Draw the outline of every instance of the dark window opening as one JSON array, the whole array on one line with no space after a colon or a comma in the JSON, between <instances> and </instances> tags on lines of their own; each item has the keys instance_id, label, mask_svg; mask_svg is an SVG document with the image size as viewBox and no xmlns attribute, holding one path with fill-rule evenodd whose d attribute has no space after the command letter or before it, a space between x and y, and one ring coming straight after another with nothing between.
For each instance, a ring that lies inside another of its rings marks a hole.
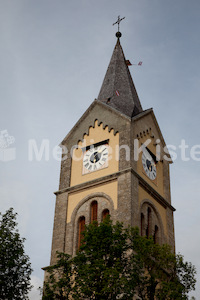
<instances>
[{"instance_id":1,"label":"dark window opening","mask_svg":"<svg viewBox=\"0 0 200 300\"><path fill-rule=\"evenodd\" d=\"M150 229L151 215L151 210L148 206L147 213L147 220L146 235L148 239L150 236Z\"/></svg>"},{"instance_id":2,"label":"dark window opening","mask_svg":"<svg viewBox=\"0 0 200 300\"><path fill-rule=\"evenodd\" d=\"M153 237L155 245L157 242L158 244L158 227L159 226L155 225L154 236Z\"/></svg>"},{"instance_id":3,"label":"dark window opening","mask_svg":"<svg viewBox=\"0 0 200 300\"><path fill-rule=\"evenodd\" d=\"M97 201L93 201L91 205L91 223L95 221L97 221L97 217L98 205Z\"/></svg>"},{"instance_id":4,"label":"dark window opening","mask_svg":"<svg viewBox=\"0 0 200 300\"><path fill-rule=\"evenodd\" d=\"M144 232L143 234L144 222L144 215L145 214L141 213L141 236L143 236Z\"/></svg>"},{"instance_id":5,"label":"dark window opening","mask_svg":"<svg viewBox=\"0 0 200 300\"><path fill-rule=\"evenodd\" d=\"M78 247L79 249L82 244L83 236L82 232L84 231L85 227L85 217L83 216L79 218L78 227Z\"/></svg>"},{"instance_id":6,"label":"dark window opening","mask_svg":"<svg viewBox=\"0 0 200 300\"><path fill-rule=\"evenodd\" d=\"M102 213L102 220L104 220L108 214L109 216L110 214L108 209L104 209Z\"/></svg>"}]
</instances>

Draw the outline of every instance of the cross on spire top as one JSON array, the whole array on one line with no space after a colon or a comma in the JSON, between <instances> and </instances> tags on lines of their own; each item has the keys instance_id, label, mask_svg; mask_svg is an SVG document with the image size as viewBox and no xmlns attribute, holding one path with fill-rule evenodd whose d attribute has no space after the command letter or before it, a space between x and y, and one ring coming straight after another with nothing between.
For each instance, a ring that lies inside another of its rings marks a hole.
<instances>
[{"instance_id":1,"label":"cross on spire top","mask_svg":"<svg viewBox=\"0 0 200 300\"><path fill-rule=\"evenodd\" d=\"M125 17L121 18L120 19L120 15L119 15L117 20L114 24L113 22L113 25L118 24L118 33L117 31L116 35L118 38L121 37L121 34L119 30L120 28L120 23L124 18L125 20Z\"/></svg>"}]
</instances>

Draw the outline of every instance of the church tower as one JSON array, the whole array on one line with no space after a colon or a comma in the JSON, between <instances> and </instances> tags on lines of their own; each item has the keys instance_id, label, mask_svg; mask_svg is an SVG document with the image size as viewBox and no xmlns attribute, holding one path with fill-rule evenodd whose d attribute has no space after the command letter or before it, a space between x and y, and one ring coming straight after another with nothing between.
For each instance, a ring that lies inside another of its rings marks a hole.
<instances>
[{"instance_id":1,"label":"church tower","mask_svg":"<svg viewBox=\"0 0 200 300\"><path fill-rule=\"evenodd\" d=\"M174 232L173 213L175 209L171 206L169 165L171 161L170 156L167 151L165 142L155 116L152 109L143 110L128 67L128 62L125 58L120 41L121 33L117 32L117 40L98 98L94 100L90 106L63 140L61 144L63 151L61 166L59 189L56 193L56 200L51 259L51 266L56 260L56 251L64 252L72 255L76 253L81 241L81 232L84 228L84 224L88 224L94 220L101 222L105 216L109 213L114 223L118 221L123 222L124 226L139 226L141 235L153 236L156 243L169 243L174 249Z\"/></svg>"}]
</instances>

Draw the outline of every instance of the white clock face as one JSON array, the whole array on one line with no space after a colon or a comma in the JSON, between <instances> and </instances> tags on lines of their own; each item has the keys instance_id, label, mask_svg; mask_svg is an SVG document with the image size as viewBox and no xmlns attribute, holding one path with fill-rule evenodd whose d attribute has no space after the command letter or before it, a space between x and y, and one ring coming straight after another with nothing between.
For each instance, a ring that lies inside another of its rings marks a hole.
<instances>
[{"instance_id":1,"label":"white clock face","mask_svg":"<svg viewBox=\"0 0 200 300\"><path fill-rule=\"evenodd\" d=\"M83 173L87 173L90 172L95 171L108 166L108 145L104 145L106 144L95 147L94 147L86 151L83 158Z\"/></svg>"},{"instance_id":2,"label":"white clock face","mask_svg":"<svg viewBox=\"0 0 200 300\"><path fill-rule=\"evenodd\" d=\"M156 177L156 165L154 160L151 155L148 151L148 150L144 148L143 150L142 159L142 164L145 172L148 177L152 180L154 180Z\"/></svg>"}]
</instances>

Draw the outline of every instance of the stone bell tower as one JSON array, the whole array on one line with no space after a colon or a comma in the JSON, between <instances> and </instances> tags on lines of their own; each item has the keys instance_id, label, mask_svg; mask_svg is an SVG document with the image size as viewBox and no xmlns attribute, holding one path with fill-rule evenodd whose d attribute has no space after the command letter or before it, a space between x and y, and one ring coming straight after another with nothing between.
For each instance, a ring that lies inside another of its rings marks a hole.
<instances>
[{"instance_id":1,"label":"stone bell tower","mask_svg":"<svg viewBox=\"0 0 200 300\"><path fill-rule=\"evenodd\" d=\"M61 143L63 150L63 158L61 164L60 180L59 189L56 193L56 200L51 259L51 266L56 260L56 251L65 252L74 256L80 244L80 234L84 227L84 224L88 224L94 220L100 221L109 213L113 222L120 221L126 226L138 226L142 235L152 235L157 243L167 243L174 247L174 228L173 215L174 209L171 204L169 166L171 162L170 157L166 152L166 145L152 108L143 110L124 55L120 41L121 35L119 31L116 35L117 40L99 95L92 103ZM155 152L159 149L159 155Z\"/></svg>"}]
</instances>

